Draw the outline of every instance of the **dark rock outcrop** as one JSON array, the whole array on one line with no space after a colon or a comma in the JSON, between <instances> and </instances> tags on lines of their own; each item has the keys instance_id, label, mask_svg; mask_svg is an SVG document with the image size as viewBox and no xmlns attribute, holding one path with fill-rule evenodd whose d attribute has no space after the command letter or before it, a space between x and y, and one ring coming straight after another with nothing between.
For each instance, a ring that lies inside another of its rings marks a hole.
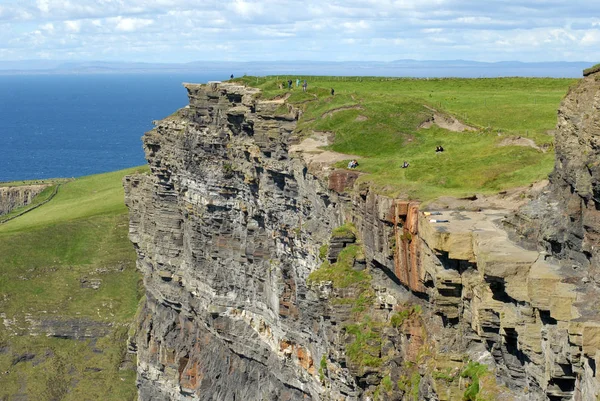
<instances>
[{"instance_id":1,"label":"dark rock outcrop","mask_svg":"<svg viewBox=\"0 0 600 401\"><path fill-rule=\"evenodd\" d=\"M8 213L12 210L18 207L29 205L37 195L43 191L48 185L27 185L25 186L20 186L0 187L0 216Z\"/></svg>"}]
</instances>

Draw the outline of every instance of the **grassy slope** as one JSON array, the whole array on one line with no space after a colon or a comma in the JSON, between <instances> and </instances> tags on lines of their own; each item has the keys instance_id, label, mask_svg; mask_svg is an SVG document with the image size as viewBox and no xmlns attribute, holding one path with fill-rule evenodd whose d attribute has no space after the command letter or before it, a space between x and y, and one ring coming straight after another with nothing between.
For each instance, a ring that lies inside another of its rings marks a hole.
<instances>
[{"instance_id":1,"label":"grassy slope","mask_svg":"<svg viewBox=\"0 0 600 401\"><path fill-rule=\"evenodd\" d=\"M139 276L135 270L135 253L127 238L128 226L127 210L123 202L122 177L139 169L138 168L81 178L63 185L54 199L42 207L0 226L0 311L16 321L10 328L0 327L0 372L9 372L0 376L0 399L11 399L18 394L24 394L33 400L63 399L68 400L130 400L136 398L135 373L131 370L118 370L123 356L128 325L134 316L140 295ZM112 334L96 340L80 341L28 335L30 327L24 317L62 320L77 319L113 324ZM101 279L102 283L99 289L83 288L82 280ZM14 364L16 358L27 353L36 355L31 361Z\"/></svg>"},{"instance_id":2,"label":"grassy slope","mask_svg":"<svg viewBox=\"0 0 600 401\"><path fill-rule=\"evenodd\" d=\"M392 195L426 200L443 195L465 196L474 193L490 193L542 179L552 170L554 156L552 151L544 153L529 147L499 147L497 143L510 136L528 137L543 147L552 143L552 136L547 133L556 125L556 109L574 79L525 78L471 79L414 79L309 77L309 92L305 93L294 87L288 101L305 110L296 130L302 135L309 135L312 130L335 132L335 141L331 148L336 151L361 156L359 170L370 174L361 177L361 181L370 181L379 191ZM480 129L476 132L458 133L438 128L418 129L419 125L433 114L425 105L453 115L463 121ZM264 90L263 97L281 96L287 90L281 91L273 78L246 77L240 80ZM433 151L438 143L445 147L446 152L438 155ZM399 168L403 160L408 160L412 166L408 169ZM344 107L349 108L327 115L328 111ZM335 87L335 96L331 96L329 90Z\"/></svg>"}]
</instances>

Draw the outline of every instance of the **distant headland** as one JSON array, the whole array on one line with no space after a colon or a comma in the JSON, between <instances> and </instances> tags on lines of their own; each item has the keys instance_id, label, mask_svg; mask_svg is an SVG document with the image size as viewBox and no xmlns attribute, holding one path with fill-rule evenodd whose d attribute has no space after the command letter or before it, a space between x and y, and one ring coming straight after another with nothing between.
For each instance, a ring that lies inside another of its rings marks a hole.
<instances>
[{"instance_id":1,"label":"distant headland","mask_svg":"<svg viewBox=\"0 0 600 401\"><path fill-rule=\"evenodd\" d=\"M581 77L581 71L594 63L583 61L568 61L528 62L511 61L493 62L484 62L464 60L418 60L405 59L392 61L316 61L288 60L243 62L223 61L197 61L186 63L165 63L85 61L36 60L0 61L0 75L21 74L85 74L134 73L185 73L194 72L211 73L232 73L236 76L245 75L253 75L258 76L280 74L305 75L352 75L406 77L454 77L471 78L521 76L526 77L541 77L574 78Z\"/></svg>"}]
</instances>

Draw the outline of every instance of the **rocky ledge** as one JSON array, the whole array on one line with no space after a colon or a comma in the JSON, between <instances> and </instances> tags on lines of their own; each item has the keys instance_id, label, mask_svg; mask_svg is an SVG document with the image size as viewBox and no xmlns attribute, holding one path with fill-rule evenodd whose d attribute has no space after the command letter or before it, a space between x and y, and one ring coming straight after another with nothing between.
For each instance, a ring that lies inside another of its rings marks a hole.
<instances>
[{"instance_id":1,"label":"rocky ledge","mask_svg":"<svg viewBox=\"0 0 600 401\"><path fill-rule=\"evenodd\" d=\"M0 187L0 215L8 214L12 210L18 207L29 205L37 195L41 193L48 185L42 184L38 185L28 185L20 186Z\"/></svg>"}]
</instances>

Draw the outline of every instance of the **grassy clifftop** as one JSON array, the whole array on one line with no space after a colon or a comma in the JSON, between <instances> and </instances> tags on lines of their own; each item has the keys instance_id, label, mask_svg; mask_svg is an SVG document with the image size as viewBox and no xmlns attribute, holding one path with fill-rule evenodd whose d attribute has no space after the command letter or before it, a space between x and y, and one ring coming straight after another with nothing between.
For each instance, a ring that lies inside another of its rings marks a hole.
<instances>
[{"instance_id":1,"label":"grassy clifftop","mask_svg":"<svg viewBox=\"0 0 600 401\"><path fill-rule=\"evenodd\" d=\"M130 169L122 171L80 178L62 185L54 198L43 206L0 226L0 309L4 324L0 326L0 399L60 400L134 400L136 395L134 370L124 362L127 333L140 297L139 275L135 270L135 253L128 239L128 215L123 200L122 177L141 169Z\"/></svg>"},{"instance_id":2,"label":"grassy clifftop","mask_svg":"<svg viewBox=\"0 0 600 401\"><path fill-rule=\"evenodd\" d=\"M262 89L264 98L289 96L286 102L304 110L297 129L300 136L309 136L316 131L335 133L335 139L330 149L338 152L361 157L359 171L366 173L359 180L368 181L380 191L395 196L422 199L429 199L444 195L464 196L476 193L490 193L544 179L551 170L554 160L551 131L556 125L556 111L562 98L575 80L542 78L453 79L408 79L349 77L307 77L308 91L295 86L296 77L245 77L237 80ZM436 114L440 120L457 121L472 127L473 131L457 132L433 124L430 128L423 128ZM288 79L295 81L292 89L279 89L279 84ZM434 152L437 145L443 146L445 150L441 155ZM405 159L411 164L408 169L399 168Z\"/></svg>"}]
</instances>

